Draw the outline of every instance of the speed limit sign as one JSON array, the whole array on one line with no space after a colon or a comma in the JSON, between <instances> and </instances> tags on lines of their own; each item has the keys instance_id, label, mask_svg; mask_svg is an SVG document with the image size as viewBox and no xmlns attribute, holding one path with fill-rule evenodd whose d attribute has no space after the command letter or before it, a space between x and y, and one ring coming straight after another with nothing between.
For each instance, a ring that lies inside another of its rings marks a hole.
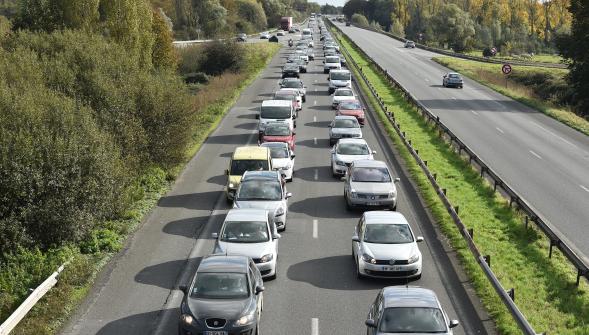
<instances>
[{"instance_id":1,"label":"speed limit sign","mask_svg":"<svg viewBox=\"0 0 589 335\"><path fill-rule=\"evenodd\" d=\"M502 72L507 75L508 74L510 74L512 70L512 68L510 64L503 64L502 68Z\"/></svg>"}]
</instances>

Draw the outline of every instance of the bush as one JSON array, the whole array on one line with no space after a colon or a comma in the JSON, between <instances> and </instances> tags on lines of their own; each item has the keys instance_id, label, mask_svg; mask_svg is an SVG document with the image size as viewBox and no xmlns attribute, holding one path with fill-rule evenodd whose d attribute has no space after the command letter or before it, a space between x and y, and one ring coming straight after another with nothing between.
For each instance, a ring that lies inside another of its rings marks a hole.
<instances>
[{"instance_id":1,"label":"bush","mask_svg":"<svg viewBox=\"0 0 589 335\"><path fill-rule=\"evenodd\" d=\"M573 103L574 91L568 84L564 78L547 72L515 72L510 74L510 78L515 81L527 86L531 88L536 95L541 99L550 101L555 104L564 106L565 105L570 105Z\"/></svg>"},{"instance_id":2,"label":"bush","mask_svg":"<svg viewBox=\"0 0 589 335\"><path fill-rule=\"evenodd\" d=\"M197 72L195 73L189 73L184 76L184 79L186 83L191 84L205 84L209 82L209 76L206 74L202 72Z\"/></svg>"},{"instance_id":3,"label":"bush","mask_svg":"<svg viewBox=\"0 0 589 335\"><path fill-rule=\"evenodd\" d=\"M191 73L201 72L201 70L204 54L203 50L205 45L201 44L194 44L178 49L179 59L178 71L181 75L185 75Z\"/></svg>"},{"instance_id":4,"label":"bush","mask_svg":"<svg viewBox=\"0 0 589 335\"><path fill-rule=\"evenodd\" d=\"M87 254L93 254L101 252L117 252L122 246L121 239L120 235L113 231L108 229L99 229L94 231L93 231L89 238L80 244L80 249L82 253Z\"/></svg>"},{"instance_id":5,"label":"bush","mask_svg":"<svg viewBox=\"0 0 589 335\"><path fill-rule=\"evenodd\" d=\"M369 25L368 19L363 15L361 14L356 13L352 15L351 20L352 24L359 27L368 27Z\"/></svg>"},{"instance_id":6,"label":"bush","mask_svg":"<svg viewBox=\"0 0 589 335\"><path fill-rule=\"evenodd\" d=\"M210 75L219 75L226 71L230 71L235 73L242 69L245 64L245 48L233 41L229 42L215 41L210 43L204 48L202 64L201 63L200 71L204 72Z\"/></svg>"}]
</instances>

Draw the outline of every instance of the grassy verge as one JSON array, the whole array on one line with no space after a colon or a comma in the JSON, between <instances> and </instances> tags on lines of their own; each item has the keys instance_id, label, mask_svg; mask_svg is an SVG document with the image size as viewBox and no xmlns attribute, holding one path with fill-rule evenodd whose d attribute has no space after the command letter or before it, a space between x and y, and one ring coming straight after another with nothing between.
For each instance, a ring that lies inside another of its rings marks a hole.
<instances>
[{"instance_id":1,"label":"grassy verge","mask_svg":"<svg viewBox=\"0 0 589 335\"><path fill-rule=\"evenodd\" d=\"M552 259L547 258L548 242L541 233L531 229L526 229L517 213L510 208L505 200L499 197L468 163L454 151L445 141L438 137L432 125L426 123L413 107L402 98L398 91L392 88L383 76L373 69L361 53L354 49L345 37L341 41L385 102L389 110L394 112L397 120L432 171L437 173L440 184L446 189L453 205L459 205L461 218L468 227L474 229L475 242L482 252L492 256L492 268L506 289L515 288L517 305L538 332L547 332L551 334L589 334L589 298L585 281L579 288L575 287L576 273L561 254L555 253ZM462 263L483 303L494 320L501 334L517 334L521 333L475 261L462 238L431 185L411 156L380 109L375 108L388 133L401 153L429 208L460 257ZM367 89L363 87L374 107L378 105Z\"/></svg>"},{"instance_id":2,"label":"grassy verge","mask_svg":"<svg viewBox=\"0 0 589 335\"><path fill-rule=\"evenodd\" d=\"M122 219L104 223L103 227L96 232L96 244L66 247L61 250L51 252L59 255L51 258L56 265L64 259L68 259L69 263L62 274L57 285L37 304L12 333L19 335L47 335L56 333L88 293L99 271L123 245L124 241L141 223L144 216L154 208L159 198L168 191L175 177L183 168L184 163L174 169L168 174L159 169L154 169L139 182L137 200L132 209L128 211ZM210 83L200 88L193 101L194 107L200 111L193 130L192 142L186 153L186 162L195 154L211 131L215 129L225 114L243 91L259 74L278 50L279 46L272 44L261 45L247 45L247 67L239 73L227 73L211 79ZM32 257L41 258L33 252L14 260L14 264L25 262ZM11 267L3 265L0 272L9 272ZM20 276L6 275L11 280L17 280ZM4 317L8 316L9 311L4 309ZM23 271L22 277L31 275ZM0 275L0 288L4 277ZM34 286L40 283L30 283ZM55 264L52 269L58 268ZM43 278L48 275L38 276Z\"/></svg>"},{"instance_id":3,"label":"grassy verge","mask_svg":"<svg viewBox=\"0 0 589 335\"><path fill-rule=\"evenodd\" d=\"M531 57L513 56L508 56L498 55L492 58L494 59L507 60L523 61L532 62L551 63L558 64L562 63L563 59L560 55L546 54L536 54ZM482 50L474 50L464 53L470 56L482 57Z\"/></svg>"},{"instance_id":4,"label":"grassy verge","mask_svg":"<svg viewBox=\"0 0 589 335\"><path fill-rule=\"evenodd\" d=\"M479 62L448 57L435 57L433 60L444 66L448 67L498 92L537 110L589 136L589 121L575 114L568 108L556 105L544 99L539 98L531 88L508 78L506 86L505 76L501 72L501 64L495 64ZM555 77L563 77L569 71L565 69L559 69L539 67L519 67L515 66L513 70L531 75L538 73L547 73Z\"/></svg>"}]
</instances>

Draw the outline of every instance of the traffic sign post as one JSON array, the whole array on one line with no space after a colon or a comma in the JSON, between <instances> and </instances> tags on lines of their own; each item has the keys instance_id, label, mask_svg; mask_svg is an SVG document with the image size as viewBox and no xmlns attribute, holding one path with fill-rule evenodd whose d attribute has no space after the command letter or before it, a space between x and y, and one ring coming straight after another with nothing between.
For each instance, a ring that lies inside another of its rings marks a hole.
<instances>
[{"instance_id":1,"label":"traffic sign post","mask_svg":"<svg viewBox=\"0 0 589 335\"><path fill-rule=\"evenodd\" d=\"M503 74L505 75L505 87L507 88L508 81L507 80L507 76L512 72L512 68L510 64L503 64L502 69L501 69Z\"/></svg>"}]
</instances>

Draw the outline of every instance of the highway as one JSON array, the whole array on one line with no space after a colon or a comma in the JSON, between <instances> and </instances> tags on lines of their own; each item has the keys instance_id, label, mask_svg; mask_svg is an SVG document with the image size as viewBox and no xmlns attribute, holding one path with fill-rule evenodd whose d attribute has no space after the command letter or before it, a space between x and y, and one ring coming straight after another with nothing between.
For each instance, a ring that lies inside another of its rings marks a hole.
<instances>
[{"instance_id":1,"label":"highway","mask_svg":"<svg viewBox=\"0 0 589 335\"><path fill-rule=\"evenodd\" d=\"M539 112L529 108L465 77L463 90L442 87L442 75L450 70L434 62L431 58L439 55L420 49L404 49L403 43L382 34L355 27L347 27L343 24L336 23L343 32L435 114L466 144L558 231L573 244L579 255L589 263L589 158L589 137Z\"/></svg>"},{"instance_id":2,"label":"highway","mask_svg":"<svg viewBox=\"0 0 589 335\"><path fill-rule=\"evenodd\" d=\"M282 66L290 50L285 46L272 60L270 64L243 94L186 167L169 193L163 197L125 247L98 276L96 285L63 330L63 335L86 334L177 334L178 309L182 296L177 286L188 283L201 258L212 251L214 242L210 233L217 232L229 207L225 202L223 190L226 178L223 172L235 147L257 143L257 123L254 115L264 99L269 99L278 86ZM334 115L327 89L326 75L322 72L322 54L316 38L316 60L309 63L309 73L301 75L307 87L307 100L297 122L296 160L294 181L286 186L292 194L287 226L279 243L278 278L265 283L261 333L276 335L365 334L364 322L369 307L380 288L393 284L404 285L402 281L357 279L351 254L351 236L362 212L346 212L343 196L343 182L331 176L329 163L328 126ZM399 159L374 117L369 114L368 123L363 129L365 138L377 154L374 159L385 160L400 178L398 210L406 216L417 235L424 236L425 242L420 244L424 265L422 278L409 284L430 288L436 292L451 319L459 319L461 324L453 334L493 334L493 327L458 264L455 253L432 222Z\"/></svg>"}]
</instances>

